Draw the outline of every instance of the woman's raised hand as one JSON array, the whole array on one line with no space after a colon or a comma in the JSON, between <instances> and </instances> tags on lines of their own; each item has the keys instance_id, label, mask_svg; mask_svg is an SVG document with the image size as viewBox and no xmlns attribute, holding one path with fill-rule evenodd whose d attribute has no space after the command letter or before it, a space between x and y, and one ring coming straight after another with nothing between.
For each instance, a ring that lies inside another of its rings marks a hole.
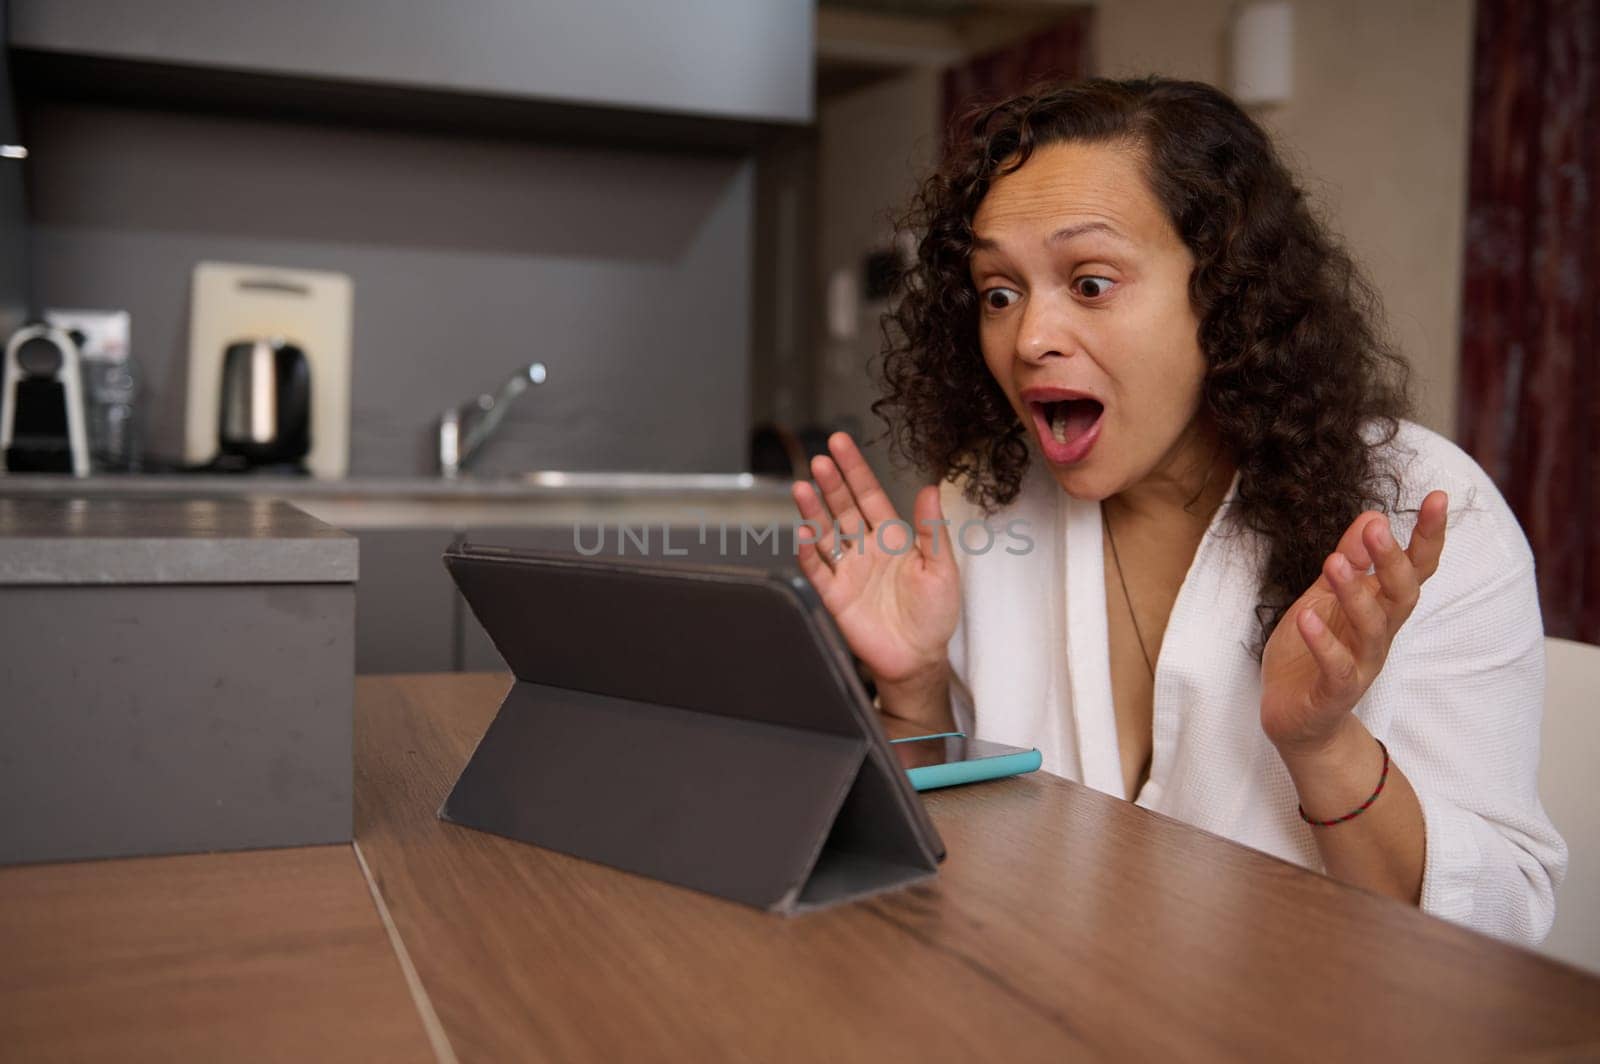
<instances>
[{"instance_id":1,"label":"woman's raised hand","mask_svg":"<svg viewBox=\"0 0 1600 1064\"><path fill-rule=\"evenodd\" d=\"M817 455L810 466L816 485L797 481L791 492L803 520L798 557L800 567L819 594L854 653L870 670L891 713L928 719L941 712L947 669L947 645L956 628L960 607L959 577L948 530L942 519L937 485L925 486L916 497L912 522L901 520L853 440L846 433L836 433L827 440L831 457ZM910 713L890 704L889 690L919 691L929 704Z\"/></svg>"},{"instance_id":2,"label":"woman's raised hand","mask_svg":"<svg viewBox=\"0 0 1600 1064\"><path fill-rule=\"evenodd\" d=\"M1391 534L1387 518L1371 511L1357 517L1323 565L1322 574L1286 612L1268 642L1263 653L1261 724L1280 751L1312 749L1329 741L1381 671L1394 637L1417 604L1421 585L1437 570L1445 539L1447 495L1436 490L1423 499L1409 544L1403 549Z\"/></svg>"}]
</instances>

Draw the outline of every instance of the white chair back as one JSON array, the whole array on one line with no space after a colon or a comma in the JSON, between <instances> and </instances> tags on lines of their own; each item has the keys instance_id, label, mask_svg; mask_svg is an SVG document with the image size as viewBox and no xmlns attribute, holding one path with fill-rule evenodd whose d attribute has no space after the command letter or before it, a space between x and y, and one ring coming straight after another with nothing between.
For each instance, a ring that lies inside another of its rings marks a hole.
<instances>
[{"instance_id":1,"label":"white chair back","mask_svg":"<svg viewBox=\"0 0 1600 1064\"><path fill-rule=\"evenodd\" d=\"M1546 638L1546 692L1539 777L1540 797L1549 816L1570 847L1569 871L1556 896L1556 917L1551 933L1541 948L1545 953L1594 972L1600 972L1600 647L1556 638Z\"/></svg>"}]
</instances>

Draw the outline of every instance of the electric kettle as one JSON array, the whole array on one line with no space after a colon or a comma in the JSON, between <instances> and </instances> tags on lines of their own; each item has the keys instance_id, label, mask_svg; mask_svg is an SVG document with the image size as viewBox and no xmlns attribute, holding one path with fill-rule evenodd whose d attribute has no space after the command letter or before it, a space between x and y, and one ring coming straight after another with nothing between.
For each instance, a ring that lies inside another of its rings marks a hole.
<instances>
[{"instance_id":1,"label":"electric kettle","mask_svg":"<svg viewBox=\"0 0 1600 1064\"><path fill-rule=\"evenodd\" d=\"M230 344L224 353L219 424L219 462L249 467L288 466L303 471L303 461L310 450L311 384L309 363L302 348L282 338L244 339Z\"/></svg>"}]
</instances>

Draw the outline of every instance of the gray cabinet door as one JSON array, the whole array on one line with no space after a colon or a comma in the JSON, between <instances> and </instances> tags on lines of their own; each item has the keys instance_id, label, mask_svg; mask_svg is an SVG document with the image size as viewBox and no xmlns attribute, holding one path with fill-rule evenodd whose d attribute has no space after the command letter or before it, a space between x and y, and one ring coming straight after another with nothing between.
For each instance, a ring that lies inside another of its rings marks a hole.
<instances>
[{"instance_id":1,"label":"gray cabinet door","mask_svg":"<svg viewBox=\"0 0 1600 1064\"><path fill-rule=\"evenodd\" d=\"M12 45L27 49L164 63L678 114L701 114L740 120L804 123L812 118L813 4L808 0L479 0L398 4L391 0L142 0L10 0Z\"/></svg>"},{"instance_id":2,"label":"gray cabinet door","mask_svg":"<svg viewBox=\"0 0 1600 1064\"><path fill-rule=\"evenodd\" d=\"M454 536L448 529L387 529L355 532L360 542L360 572L356 594L356 668L357 674L439 672L457 669L458 596L440 558Z\"/></svg>"}]
</instances>

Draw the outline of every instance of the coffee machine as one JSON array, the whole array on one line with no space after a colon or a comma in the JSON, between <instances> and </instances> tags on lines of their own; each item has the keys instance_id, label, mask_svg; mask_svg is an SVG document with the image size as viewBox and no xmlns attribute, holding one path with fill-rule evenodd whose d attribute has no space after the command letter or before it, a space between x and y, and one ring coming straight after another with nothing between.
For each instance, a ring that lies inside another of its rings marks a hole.
<instances>
[{"instance_id":1,"label":"coffee machine","mask_svg":"<svg viewBox=\"0 0 1600 1064\"><path fill-rule=\"evenodd\" d=\"M0 472L17 473L34 472L67 473L84 478L90 471L81 362L78 346L68 332L45 323L32 323L16 331L6 344L3 367L4 390L0 397Z\"/></svg>"}]
</instances>

